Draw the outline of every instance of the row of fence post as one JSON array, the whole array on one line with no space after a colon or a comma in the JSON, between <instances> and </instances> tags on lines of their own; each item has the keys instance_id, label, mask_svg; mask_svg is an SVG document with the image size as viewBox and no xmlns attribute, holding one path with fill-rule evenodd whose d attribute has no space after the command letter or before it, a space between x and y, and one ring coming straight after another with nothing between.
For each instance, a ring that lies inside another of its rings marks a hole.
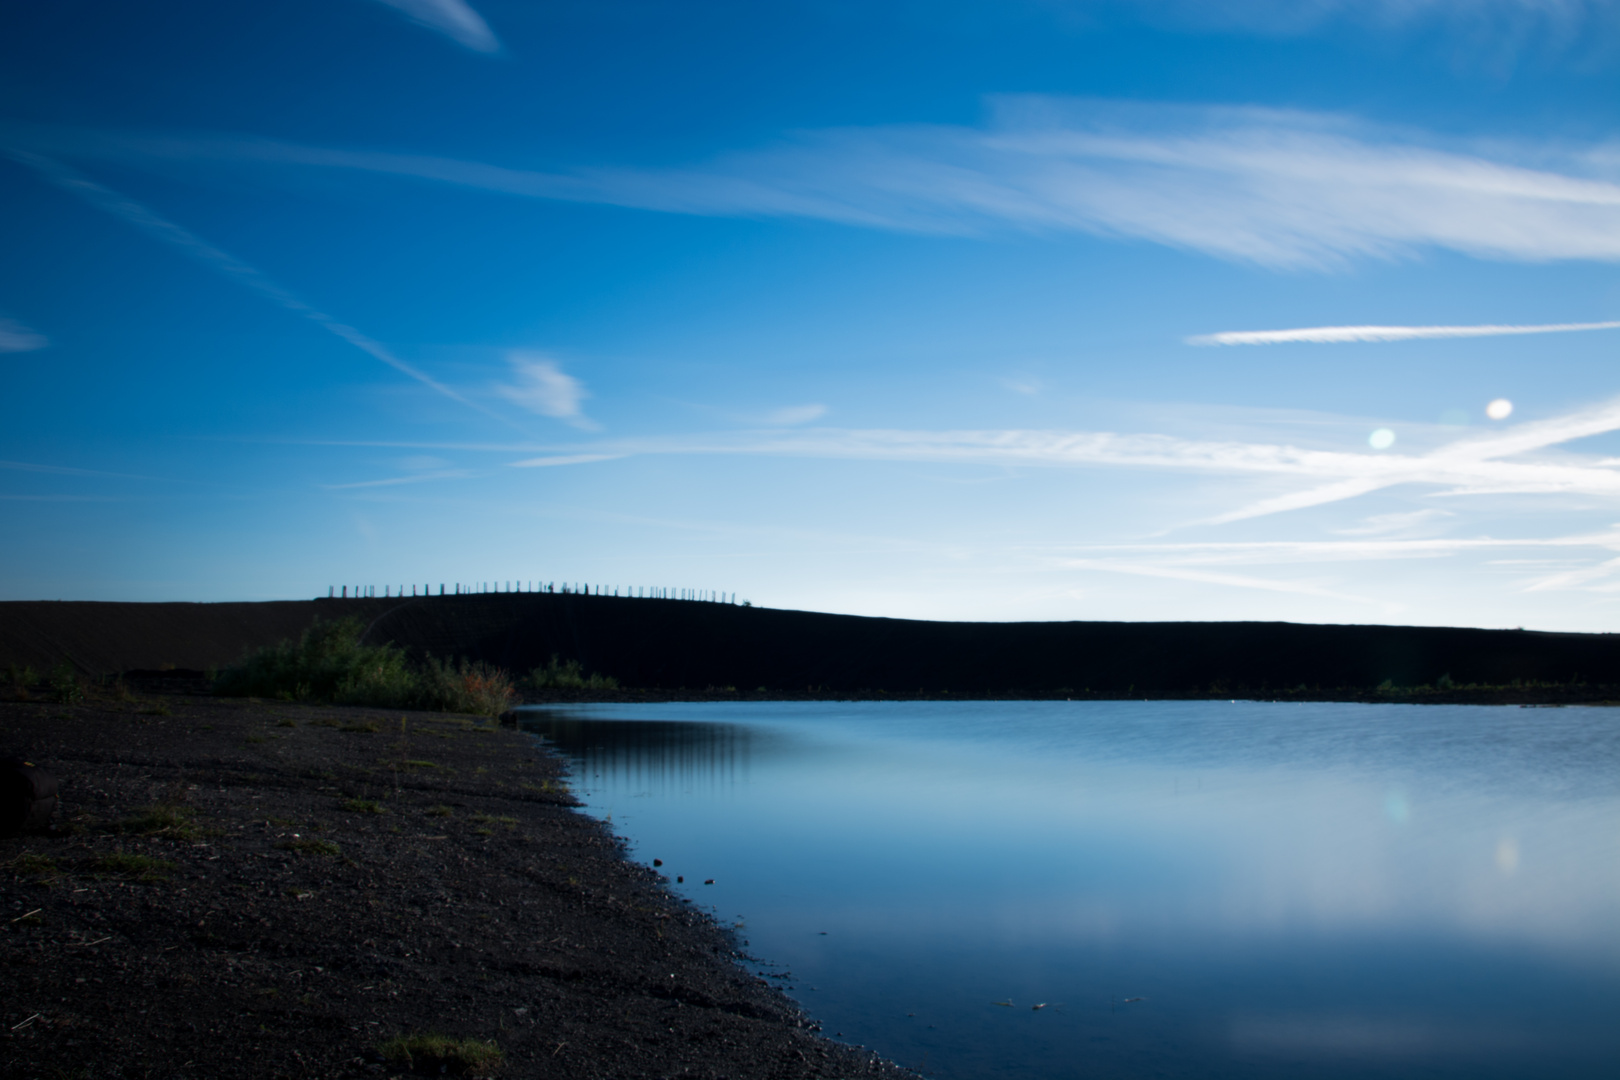
<instances>
[{"instance_id":1,"label":"row of fence post","mask_svg":"<svg viewBox=\"0 0 1620 1080\"><path fill-rule=\"evenodd\" d=\"M503 582L456 583L448 587L442 583L437 586L437 596L494 593L537 593L605 596L650 599L667 599L736 604L736 594L723 591L656 586L607 586L586 584L507 580ZM382 597L406 598L408 588L410 597L426 597L435 595L431 584L397 586L385 585ZM329 586L329 598L377 598L376 586L346 586Z\"/></svg>"}]
</instances>

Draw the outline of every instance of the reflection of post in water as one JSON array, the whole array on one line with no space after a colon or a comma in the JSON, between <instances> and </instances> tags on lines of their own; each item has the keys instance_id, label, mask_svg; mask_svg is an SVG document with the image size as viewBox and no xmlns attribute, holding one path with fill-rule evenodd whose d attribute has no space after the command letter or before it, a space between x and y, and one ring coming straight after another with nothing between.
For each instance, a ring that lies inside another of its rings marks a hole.
<instances>
[{"instance_id":1,"label":"reflection of post in water","mask_svg":"<svg viewBox=\"0 0 1620 1080\"><path fill-rule=\"evenodd\" d=\"M697 790L713 791L734 787L740 778L746 783L751 752L752 733L746 727L716 723L616 720L603 720L562 713L526 714L522 727L543 737L575 762L582 786L611 787L632 795L644 792L659 794Z\"/></svg>"}]
</instances>

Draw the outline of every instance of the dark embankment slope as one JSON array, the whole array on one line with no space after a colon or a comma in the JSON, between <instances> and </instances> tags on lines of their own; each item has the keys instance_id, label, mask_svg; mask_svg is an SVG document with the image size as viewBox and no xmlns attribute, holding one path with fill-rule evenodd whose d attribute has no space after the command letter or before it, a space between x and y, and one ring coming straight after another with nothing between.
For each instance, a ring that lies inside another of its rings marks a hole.
<instances>
[{"instance_id":1,"label":"dark embankment slope","mask_svg":"<svg viewBox=\"0 0 1620 1080\"><path fill-rule=\"evenodd\" d=\"M292 636L316 619L356 615L369 625L368 640L393 640L413 653L482 659L521 673L555 655L580 660L588 671L615 676L625 687L807 694L1154 695L1171 696L1298 691L1372 691L1379 687L1510 684L1620 686L1620 636L1422 627L1310 625L1275 623L955 623L860 617L693 602L550 594L489 594L415 599L324 600L251 604L166 604L13 602L0 604L0 662L45 668L65 660L92 675L166 667L202 669L230 664L248 649Z\"/></svg>"}]
</instances>

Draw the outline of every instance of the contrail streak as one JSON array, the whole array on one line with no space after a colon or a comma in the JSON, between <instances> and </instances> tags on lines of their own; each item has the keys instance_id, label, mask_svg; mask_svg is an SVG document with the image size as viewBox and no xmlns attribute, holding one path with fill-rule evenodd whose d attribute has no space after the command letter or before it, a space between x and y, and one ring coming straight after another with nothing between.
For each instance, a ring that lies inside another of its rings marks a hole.
<instances>
[{"instance_id":1,"label":"contrail streak","mask_svg":"<svg viewBox=\"0 0 1620 1080\"><path fill-rule=\"evenodd\" d=\"M1276 330L1222 332L1188 337L1185 343L1197 346L1225 346L1300 343L1328 344L1362 342L1385 342L1420 339L1467 338L1620 329L1620 321L1529 325L1417 326L1333 326Z\"/></svg>"},{"instance_id":2,"label":"contrail streak","mask_svg":"<svg viewBox=\"0 0 1620 1080\"><path fill-rule=\"evenodd\" d=\"M476 403L394 355L386 346L301 300L258 270L142 205L53 160L34 153L7 148L3 152L12 159L39 172L57 186L79 196L100 209L185 252L199 262L236 281L287 310L304 317L335 336L447 398L510 426L510 421Z\"/></svg>"}]
</instances>

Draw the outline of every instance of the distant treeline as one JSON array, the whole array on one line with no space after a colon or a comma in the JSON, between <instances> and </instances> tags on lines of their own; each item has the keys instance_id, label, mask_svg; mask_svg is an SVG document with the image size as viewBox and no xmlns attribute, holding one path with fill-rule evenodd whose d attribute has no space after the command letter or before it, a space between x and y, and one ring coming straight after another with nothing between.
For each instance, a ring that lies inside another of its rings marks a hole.
<instances>
[{"instance_id":1,"label":"distant treeline","mask_svg":"<svg viewBox=\"0 0 1620 1080\"><path fill-rule=\"evenodd\" d=\"M602 690L610 678L622 688L790 696L867 695L1184 697L1231 696L1469 699L1469 692L1519 687L1559 701L1606 697L1603 687L1620 687L1620 635L1418 627L1242 623L961 623L890 619L560 592L500 593L264 604L138 604L0 603L0 663L31 663L43 671L64 660L94 675L139 668L226 668L252 649L295 638L318 619L358 618L367 644L393 643L419 663L431 656L489 665L517 675L566 664Z\"/></svg>"}]
</instances>

